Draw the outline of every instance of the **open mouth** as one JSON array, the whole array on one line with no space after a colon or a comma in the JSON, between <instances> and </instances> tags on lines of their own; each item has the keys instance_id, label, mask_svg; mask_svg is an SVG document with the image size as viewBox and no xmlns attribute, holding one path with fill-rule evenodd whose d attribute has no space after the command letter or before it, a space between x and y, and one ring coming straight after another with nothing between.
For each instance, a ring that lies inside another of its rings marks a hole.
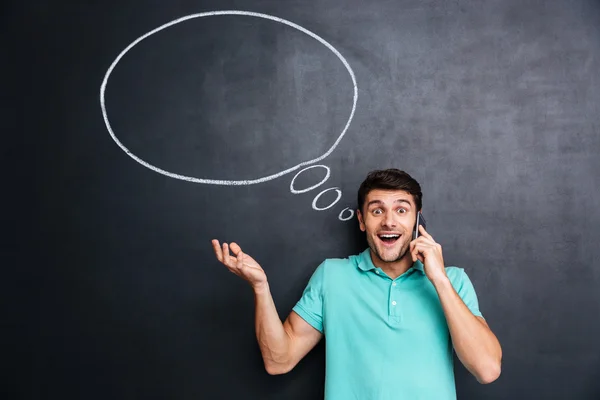
<instances>
[{"instance_id":1,"label":"open mouth","mask_svg":"<svg viewBox=\"0 0 600 400\"><path fill-rule=\"evenodd\" d=\"M378 234L379 239L385 244L388 245L392 245L396 243L399 239L401 235L397 234Z\"/></svg>"}]
</instances>

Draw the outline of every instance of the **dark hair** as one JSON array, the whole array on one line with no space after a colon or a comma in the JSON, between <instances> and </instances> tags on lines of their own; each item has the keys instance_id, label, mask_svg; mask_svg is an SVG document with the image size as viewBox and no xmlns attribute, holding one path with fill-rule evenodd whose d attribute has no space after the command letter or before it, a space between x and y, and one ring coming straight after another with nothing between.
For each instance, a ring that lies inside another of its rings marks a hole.
<instances>
[{"instance_id":1,"label":"dark hair","mask_svg":"<svg viewBox=\"0 0 600 400\"><path fill-rule=\"evenodd\" d=\"M412 194L418 211L422 210L422 191L419 183L407 173L398 169L393 168L389 169L370 171L358 190L358 209L362 210L367 194L372 190L376 189L387 190L402 190Z\"/></svg>"}]
</instances>

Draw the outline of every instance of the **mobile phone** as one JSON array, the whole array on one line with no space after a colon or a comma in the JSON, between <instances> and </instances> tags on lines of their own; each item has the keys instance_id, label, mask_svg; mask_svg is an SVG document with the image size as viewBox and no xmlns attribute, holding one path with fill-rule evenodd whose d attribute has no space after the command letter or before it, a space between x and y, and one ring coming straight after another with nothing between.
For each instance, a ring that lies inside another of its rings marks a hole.
<instances>
[{"instance_id":1,"label":"mobile phone","mask_svg":"<svg viewBox=\"0 0 600 400\"><path fill-rule=\"evenodd\" d=\"M418 228L420 224L421 225L426 229L426 222L421 212L419 211L417 215L417 217L415 227L413 231L413 240L414 240L419 237L419 232Z\"/></svg>"}]
</instances>

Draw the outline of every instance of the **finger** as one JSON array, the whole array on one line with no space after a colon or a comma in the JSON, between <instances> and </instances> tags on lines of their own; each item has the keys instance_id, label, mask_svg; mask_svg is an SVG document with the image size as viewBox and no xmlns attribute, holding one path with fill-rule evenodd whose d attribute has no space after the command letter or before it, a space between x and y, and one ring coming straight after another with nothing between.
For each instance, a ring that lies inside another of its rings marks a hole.
<instances>
[{"instance_id":1,"label":"finger","mask_svg":"<svg viewBox=\"0 0 600 400\"><path fill-rule=\"evenodd\" d=\"M412 260L414 263L415 259L414 249L415 245L415 242L414 240L410 242L409 251L411 255Z\"/></svg>"},{"instance_id":2,"label":"finger","mask_svg":"<svg viewBox=\"0 0 600 400\"><path fill-rule=\"evenodd\" d=\"M223 261L223 256L220 245L218 240L214 239L212 242L213 249L218 260L221 262Z\"/></svg>"},{"instance_id":3,"label":"finger","mask_svg":"<svg viewBox=\"0 0 600 400\"><path fill-rule=\"evenodd\" d=\"M437 243L432 240L423 237L413 241L415 242L414 246L418 249L418 254L422 254L425 256L425 252L431 252L432 257L434 253L441 255L442 253L442 246L438 243Z\"/></svg>"},{"instance_id":4,"label":"finger","mask_svg":"<svg viewBox=\"0 0 600 400\"><path fill-rule=\"evenodd\" d=\"M428 244L420 242L421 243L417 242L414 244L413 251L410 253L413 254L413 263L417 259L419 259L422 263L427 254L427 252L435 247L435 246Z\"/></svg>"},{"instance_id":5,"label":"finger","mask_svg":"<svg viewBox=\"0 0 600 400\"><path fill-rule=\"evenodd\" d=\"M419 225L419 230L422 235L431 240L435 242L435 241L431 235L426 231L424 226L423 225Z\"/></svg>"},{"instance_id":6,"label":"finger","mask_svg":"<svg viewBox=\"0 0 600 400\"><path fill-rule=\"evenodd\" d=\"M236 257L240 255L238 254L241 253L241 248L237 243L233 242L230 244L230 248L232 252Z\"/></svg>"},{"instance_id":7,"label":"finger","mask_svg":"<svg viewBox=\"0 0 600 400\"><path fill-rule=\"evenodd\" d=\"M419 250L415 248L411 253L412 257L412 261L415 262L418 260L422 262L424 261L424 259L422 255L420 254Z\"/></svg>"},{"instance_id":8,"label":"finger","mask_svg":"<svg viewBox=\"0 0 600 400\"><path fill-rule=\"evenodd\" d=\"M244 265L244 259L243 261L244 256L243 251L242 253L241 248L237 254L237 261L236 265L239 270L243 269Z\"/></svg>"},{"instance_id":9,"label":"finger","mask_svg":"<svg viewBox=\"0 0 600 400\"><path fill-rule=\"evenodd\" d=\"M229 251L229 247L227 243L223 243L223 255L224 263L226 266L231 268L232 266L231 261L231 257Z\"/></svg>"},{"instance_id":10,"label":"finger","mask_svg":"<svg viewBox=\"0 0 600 400\"><path fill-rule=\"evenodd\" d=\"M437 244L432 238L424 236L421 236L414 240L416 243L425 244L433 246Z\"/></svg>"},{"instance_id":11,"label":"finger","mask_svg":"<svg viewBox=\"0 0 600 400\"><path fill-rule=\"evenodd\" d=\"M431 246L425 243L421 242L416 242L414 246L414 248L415 258L421 260L419 261L423 261L426 254L426 252Z\"/></svg>"},{"instance_id":12,"label":"finger","mask_svg":"<svg viewBox=\"0 0 600 400\"><path fill-rule=\"evenodd\" d=\"M426 242L420 241L422 242L415 242L414 246L417 252L418 250L419 254L432 249L435 249L437 245L436 243L431 244L433 243Z\"/></svg>"}]
</instances>

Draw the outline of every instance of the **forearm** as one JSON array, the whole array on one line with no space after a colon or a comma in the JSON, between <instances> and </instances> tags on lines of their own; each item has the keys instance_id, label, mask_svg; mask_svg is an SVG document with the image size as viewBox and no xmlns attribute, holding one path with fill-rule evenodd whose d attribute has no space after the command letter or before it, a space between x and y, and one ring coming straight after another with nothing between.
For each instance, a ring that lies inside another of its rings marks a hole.
<instances>
[{"instance_id":1,"label":"forearm","mask_svg":"<svg viewBox=\"0 0 600 400\"><path fill-rule=\"evenodd\" d=\"M257 339L266 368L269 373L279 373L287 368L290 344L290 338L284 327L276 309L269 287L268 283L266 283L258 288L254 288L255 302L255 327Z\"/></svg>"},{"instance_id":2,"label":"forearm","mask_svg":"<svg viewBox=\"0 0 600 400\"><path fill-rule=\"evenodd\" d=\"M500 345L496 337L486 324L478 318L469 310L453 287L449 279L442 279L438 282L434 282L448 325L453 345L458 357L463 364L477 379L481 383L489 383L495 380L500 375L502 353Z\"/></svg>"}]
</instances>

